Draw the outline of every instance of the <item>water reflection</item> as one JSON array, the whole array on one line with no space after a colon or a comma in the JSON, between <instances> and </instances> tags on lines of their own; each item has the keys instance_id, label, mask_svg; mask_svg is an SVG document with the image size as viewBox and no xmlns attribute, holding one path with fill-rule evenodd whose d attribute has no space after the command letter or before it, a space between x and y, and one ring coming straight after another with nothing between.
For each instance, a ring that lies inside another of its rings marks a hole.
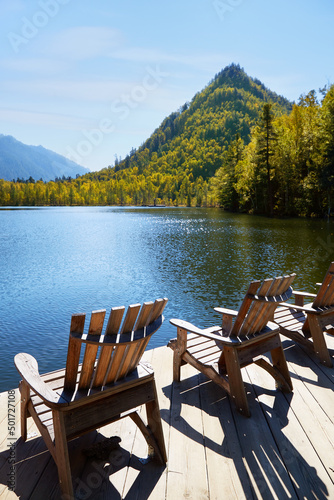
<instances>
[{"instance_id":1,"label":"water reflection","mask_svg":"<svg viewBox=\"0 0 334 500\"><path fill-rule=\"evenodd\" d=\"M224 213L220 209L63 207L19 210L0 210L0 254L0 335L2 346L0 357L2 368L0 391L17 385L18 377L13 365L13 356L20 351L30 352L39 359L41 372L64 366L71 313L103 308L167 296L166 321L151 341L151 346L164 345L175 333L167 320L172 317L181 317L202 326L218 321L212 309L218 305L237 308L251 280L297 272L295 287L315 291L314 283L321 280L334 256L332 245L334 231L332 222L313 220L281 220Z\"/></svg>"}]
</instances>

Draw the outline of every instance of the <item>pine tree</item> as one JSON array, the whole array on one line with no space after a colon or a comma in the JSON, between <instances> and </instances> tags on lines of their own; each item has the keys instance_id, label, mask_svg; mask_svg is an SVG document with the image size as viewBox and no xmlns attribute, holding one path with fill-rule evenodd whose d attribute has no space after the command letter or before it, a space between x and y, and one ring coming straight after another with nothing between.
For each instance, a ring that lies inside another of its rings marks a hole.
<instances>
[{"instance_id":1,"label":"pine tree","mask_svg":"<svg viewBox=\"0 0 334 500\"><path fill-rule=\"evenodd\" d=\"M276 135L273 126L273 119L274 117L271 108L271 104L267 103L263 107L263 112L261 116L259 125L257 129L257 140L256 161L260 174L260 178L263 171L266 179L266 195L267 205L266 210L271 215L273 215L273 199L272 180L271 180L273 165L272 167L271 158L274 153L274 144L276 140Z\"/></svg>"}]
</instances>

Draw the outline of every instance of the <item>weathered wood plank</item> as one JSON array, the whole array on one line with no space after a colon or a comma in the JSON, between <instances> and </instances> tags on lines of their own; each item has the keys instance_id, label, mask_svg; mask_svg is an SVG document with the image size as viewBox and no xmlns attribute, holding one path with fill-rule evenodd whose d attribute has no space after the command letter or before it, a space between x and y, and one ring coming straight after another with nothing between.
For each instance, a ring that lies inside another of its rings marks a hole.
<instances>
[{"instance_id":1,"label":"weathered wood plank","mask_svg":"<svg viewBox=\"0 0 334 500\"><path fill-rule=\"evenodd\" d=\"M248 297L248 294L255 294L260 284L260 281L255 281L250 284L242 303L239 308L238 314L234 323L232 327L231 334L232 335L238 336L248 310L250 305L251 305L252 301L253 300Z\"/></svg>"},{"instance_id":2,"label":"weathered wood plank","mask_svg":"<svg viewBox=\"0 0 334 500\"><path fill-rule=\"evenodd\" d=\"M70 391L74 390L76 382L78 368L80 356L81 348L81 343L70 335L68 347L67 359L65 372L66 374L64 386L64 389ZM76 332L82 334L84 331L85 320L86 314L76 314L72 315L71 322L70 333Z\"/></svg>"},{"instance_id":3,"label":"weathered wood plank","mask_svg":"<svg viewBox=\"0 0 334 500\"><path fill-rule=\"evenodd\" d=\"M256 399L256 394L250 382L248 374L253 372L253 370L260 370L256 365L252 365L243 370L243 374L247 390L250 394L248 400L252 417L248 419L243 418L239 413L235 412L234 417L246 469L248 473L255 498L268 498L279 500L286 498L290 498L294 499L298 498L295 492L294 486L289 476L288 470L285 466L270 428L269 428L263 411L259 403Z\"/></svg>"},{"instance_id":4,"label":"weathered wood plank","mask_svg":"<svg viewBox=\"0 0 334 500\"><path fill-rule=\"evenodd\" d=\"M247 335L253 333L257 331L261 331L269 319L266 315L268 303L256 301L253 301L250 307L243 325L242 330L242 336ZM277 281L277 279L265 279L257 292L257 295L262 296L267 296L267 295L273 287Z\"/></svg>"},{"instance_id":5,"label":"weathered wood plank","mask_svg":"<svg viewBox=\"0 0 334 500\"><path fill-rule=\"evenodd\" d=\"M125 333L130 332L133 330L135 322L141 306L142 305L138 303L138 304L129 305L124 320L123 324L121 328L121 334Z\"/></svg>"},{"instance_id":6,"label":"weathered wood plank","mask_svg":"<svg viewBox=\"0 0 334 500\"><path fill-rule=\"evenodd\" d=\"M270 384L270 376L264 374L252 367L247 370L260 403L265 408L264 415L277 444L282 460L287 468L295 486L297 494L301 491L313 491L315 498L321 498L323 494L331 498L334 491L333 481L334 475L330 470L334 454L333 444L322 428L320 421L329 422L321 408L314 404L314 399L302 380L297 375L294 379L294 394L286 396L279 391L275 393L269 390ZM333 434L333 425L328 433ZM316 434L316 441L311 435ZM299 412L302 406L303 411Z\"/></svg>"},{"instance_id":7,"label":"weathered wood plank","mask_svg":"<svg viewBox=\"0 0 334 500\"><path fill-rule=\"evenodd\" d=\"M90 385L95 363L96 357L98 350L98 345L86 344L85 352L81 370L79 385L79 389L87 389ZM100 311L93 311L91 315L91 319L88 334L96 336L101 335L104 320L106 311L104 309Z\"/></svg>"},{"instance_id":8,"label":"weathered wood plank","mask_svg":"<svg viewBox=\"0 0 334 500\"><path fill-rule=\"evenodd\" d=\"M206 462L203 433L203 427L198 388L199 378L198 372L189 365L183 367L182 382L174 382L172 390L172 397L170 428L170 442L167 479L167 491L166 500L174 500L180 497L180 491L185 498L195 498L199 500L209 499L209 489L207 481Z\"/></svg>"},{"instance_id":9,"label":"weathered wood plank","mask_svg":"<svg viewBox=\"0 0 334 500\"><path fill-rule=\"evenodd\" d=\"M199 385L200 397L202 405L202 414L204 434L204 443L206 451L207 469L210 496L210 500L219 500L223 498L230 499L252 499L253 495L246 469L244 465L239 441L234 423L233 412L228 396L224 391L211 381L206 381L205 377L201 376L201 384Z\"/></svg>"},{"instance_id":10,"label":"weathered wood plank","mask_svg":"<svg viewBox=\"0 0 334 500\"><path fill-rule=\"evenodd\" d=\"M140 329L147 325L149 321L154 305L154 302L145 302L142 307L139 314L135 325L134 330Z\"/></svg>"},{"instance_id":11,"label":"weathered wood plank","mask_svg":"<svg viewBox=\"0 0 334 500\"><path fill-rule=\"evenodd\" d=\"M231 405L224 391L188 366L182 367L182 383L172 385L173 351L166 347L145 351L144 358L152 362L155 372L165 439L169 461L166 470L154 464L141 465L138 458L146 456L147 444L129 417L102 428L95 434L84 436L70 443L70 456L74 490L83 497L107 499L112 498L146 500L176 499L185 497L197 499L244 498L250 499L319 498L323 500L333 497L332 447L334 438L333 387L333 370L322 366L313 354L309 355L299 346L284 339L285 353L293 379L294 394L286 395L274 390L272 378L263 370L253 365L242 371L248 394L248 400L252 414L250 420L240 416ZM27 443L18 442L17 457L20 462L17 467L17 487L15 492L9 492L7 487L8 457L9 450L4 446L0 450L0 498L36 500L42 499L60 500L57 469L40 436L29 438L30 432L36 432L36 426L29 417ZM121 437L120 450L111 454L108 461L89 460L81 452L89 441L114 435ZM5 445L7 436L7 392L0 394L0 412L4 416L0 422L0 439ZM329 336L329 348L334 347L334 336Z\"/></svg>"},{"instance_id":12,"label":"weathered wood plank","mask_svg":"<svg viewBox=\"0 0 334 500\"><path fill-rule=\"evenodd\" d=\"M138 459L146 459L148 452L147 444L137 427L135 437L131 451L131 457L124 487L124 498L138 499L145 498L151 498L164 499L166 492L166 480L167 468L160 465L154 461L150 461L145 464L141 463ZM163 359L160 355L156 363L153 350L145 352L145 360L152 364L155 373L160 409L162 415L167 402L167 406L169 409L170 400L166 398L162 390L166 383L170 383L170 376L172 365L172 353ZM166 446L168 441L168 433L166 433L166 423L163 418L163 427ZM145 419L146 413L143 406L140 411L140 415Z\"/></svg>"},{"instance_id":13,"label":"weathered wood plank","mask_svg":"<svg viewBox=\"0 0 334 500\"><path fill-rule=\"evenodd\" d=\"M74 488L75 492L79 498L97 498L100 500L106 500L112 498L123 498L124 487L129 470L130 458L130 454L136 435L136 426L129 417L103 427L99 429L95 443L101 442L112 436L119 436L121 440L119 449L111 450L107 455L107 459L92 458L87 460L79 478L74 478Z\"/></svg>"}]
</instances>

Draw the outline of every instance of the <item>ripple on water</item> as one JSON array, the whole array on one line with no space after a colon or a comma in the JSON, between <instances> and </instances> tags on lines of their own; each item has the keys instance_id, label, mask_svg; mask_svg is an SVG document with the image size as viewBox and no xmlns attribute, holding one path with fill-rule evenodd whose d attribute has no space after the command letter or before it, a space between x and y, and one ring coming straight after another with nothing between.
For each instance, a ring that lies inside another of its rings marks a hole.
<instances>
[{"instance_id":1,"label":"ripple on water","mask_svg":"<svg viewBox=\"0 0 334 500\"><path fill-rule=\"evenodd\" d=\"M65 365L71 313L107 308L107 315L111 306L140 302L166 296L170 299L165 312L166 321L150 341L150 347L165 345L176 332L168 320L172 317L180 317L201 326L219 323L219 318L213 311L214 306L238 307L250 281L292 272L297 272L296 287L314 291L314 282L320 281L333 257L331 253L332 223L292 219L285 221L225 213L218 209L203 209L177 208L155 209L95 207L64 207L29 210L0 210L0 338L3 347L0 351L1 374L0 391L18 385L18 377L12 360L16 352L25 351L36 356L42 373Z\"/></svg>"}]
</instances>

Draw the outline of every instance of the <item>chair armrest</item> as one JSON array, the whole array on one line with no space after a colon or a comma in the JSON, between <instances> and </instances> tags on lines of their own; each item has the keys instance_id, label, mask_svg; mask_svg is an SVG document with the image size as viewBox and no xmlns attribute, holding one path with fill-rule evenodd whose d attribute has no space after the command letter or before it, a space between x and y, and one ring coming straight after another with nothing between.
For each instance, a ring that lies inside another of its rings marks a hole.
<instances>
[{"instance_id":1,"label":"chair armrest","mask_svg":"<svg viewBox=\"0 0 334 500\"><path fill-rule=\"evenodd\" d=\"M35 393L39 395L48 406L63 405L68 405L68 403L58 394L54 391L42 380L38 371L38 363L34 357L26 353L20 353L15 356L14 361L16 367L23 379Z\"/></svg>"},{"instance_id":2,"label":"chair armrest","mask_svg":"<svg viewBox=\"0 0 334 500\"><path fill-rule=\"evenodd\" d=\"M215 307L214 310L219 313L225 315L236 317L238 315L238 311L230 309L219 307Z\"/></svg>"},{"instance_id":3,"label":"chair armrest","mask_svg":"<svg viewBox=\"0 0 334 500\"><path fill-rule=\"evenodd\" d=\"M200 335L213 340L218 341L224 341L224 337L218 334L213 333L213 331L221 331L221 328L217 326L206 329L201 329L188 322L181 320L173 318L170 321L171 324L188 332Z\"/></svg>"},{"instance_id":4,"label":"chair armrest","mask_svg":"<svg viewBox=\"0 0 334 500\"><path fill-rule=\"evenodd\" d=\"M306 313L315 314L320 314L322 311L312 308L311 305L305 306L299 306L294 304L288 303L284 303L284 302L279 304L279 307L283 307L296 310L298 311L302 311Z\"/></svg>"},{"instance_id":5,"label":"chair armrest","mask_svg":"<svg viewBox=\"0 0 334 500\"><path fill-rule=\"evenodd\" d=\"M171 320L170 318L170 323L178 328L181 328L189 332L197 334L201 334L202 330L190 323L179 319L173 318Z\"/></svg>"},{"instance_id":6,"label":"chair armrest","mask_svg":"<svg viewBox=\"0 0 334 500\"><path fill-rule=\"evenodd\" d=\"M294 289L293 294L294 295L306 297L314 298L318 295L315 294L301 291L295 291Z\"/></svg>"}]
</instances>

